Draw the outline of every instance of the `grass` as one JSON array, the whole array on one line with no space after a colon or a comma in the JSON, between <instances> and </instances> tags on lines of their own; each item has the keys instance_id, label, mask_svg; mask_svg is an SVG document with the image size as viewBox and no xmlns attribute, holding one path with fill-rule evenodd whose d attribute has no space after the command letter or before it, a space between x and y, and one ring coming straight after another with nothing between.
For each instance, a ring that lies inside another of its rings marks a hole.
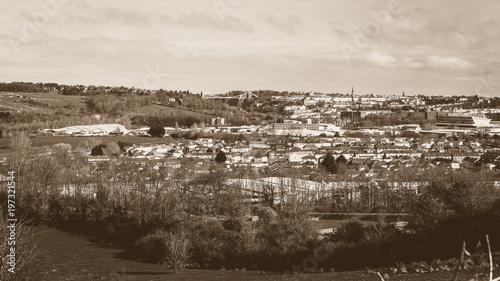
<instances>
[{"instance_id":1,"label":"grass","mask_svg":"<svg viewBox=\"0 0 500 281\"><path fill-rule=\"evenodd\" d=\"M84 97L80 96L66 96L55 93L28 93L24 92L20 93L13 93L13 95L7 92L0 92L0 111L4 110L11 111L24 111L42 113L54 113L55 111L64 107L73 108L73 111L85 106Z\"/></svg>"},{"instance_id":2,"label":"grass","mask_svg":"<svg viewBox=\"0 0 500 281\"><path fill-rule=\"evenodd\" d=\"M37 274L35 280L147 280L203 280L207 281L218 280L240 280L244 281L257 280L267 281L276 280L317 280L321 281L332 280L338 281L357 280L375 281L380 279L374 273L369 271L335 272L294 275L277 272L248 271L238 270L221 270L187 269L177 274L161 265L140 262L129 259L124 255L126 248L108 247L90 242L87 238L80 235L42 226L38 226L36 230L36 236L40 241L39 245L42 252L42 259L35 267ZM450 280L454 272L438 272L425 274L406 274L400 275L390 274L390 280L414 281L419 280ZM468 280L474 276L476 272L460 271L458 280Z\"/></svg>"},{"instance_id":3,"label":"grass","mask_svg":"<svg viewBox=\"0 0 500 281\"><path fill-rule=\"evenodd\" d=\"M312 224L316 227L320 229L329 228L336 228L340 227L345 220L324 220L320 219L319 221L312 221ZM377 223L373 221L372 221L360 221L364 224L362 225L373 225Z\"/></svg>"},{"instance_id":4,"label":"grass","mask_svg":"<svg viewBox=\"0 0 500 281\"><path fill-rule=\"evenodd\" d=\"M85 143L85 140L92 137L83 137L61 136L49 136L45 137L32 137L30 138L32 145L37 147L46 146L51 146L58 143L65 143L69 144L74 148ZM165 143L166 141L162 139L158 138L145 137L131 136L107 136L103 137L97 137L105 144L112 142L116 142L120 141L133 144L152 144ZM0 138L0 147L4 147L11 144L11 138Z\"/></svg>"}]
</instances>

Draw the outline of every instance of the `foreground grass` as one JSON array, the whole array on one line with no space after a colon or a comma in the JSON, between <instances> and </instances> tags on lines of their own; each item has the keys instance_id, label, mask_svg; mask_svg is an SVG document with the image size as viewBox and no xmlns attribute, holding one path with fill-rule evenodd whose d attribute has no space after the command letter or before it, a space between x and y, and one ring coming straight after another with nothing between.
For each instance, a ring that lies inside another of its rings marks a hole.
<instances>
[{"instance_id":1,"label":"foreground grass","mask_svg":"<svg viewBox=\"0 0 500 281\"><path fill-rule=\"evenodd\" d=\"M295 275L276 272L246 271L238 270L221 270L187 269L178 274L162 265L144 263L133 260L124 255L127 249L114 247L107 247L90 242L86 237L52 228L42 227L37 227L36 236L40 241L39 245L42 252L42 259L34 268L37 273L34 280L150 280L203 280L207 281L216 280L260 280L264 281L279 280L333 280L337 281L352 280L381 280L372 272L367 270L347 272L333 272ZM401 275L389 274L390 280L401 280L405 281L422 280L450 280L454 272L438 272L425 274L405 274ZM458 280L469 280L481 272L461 271Z\"/></svg>"}]
</instances>

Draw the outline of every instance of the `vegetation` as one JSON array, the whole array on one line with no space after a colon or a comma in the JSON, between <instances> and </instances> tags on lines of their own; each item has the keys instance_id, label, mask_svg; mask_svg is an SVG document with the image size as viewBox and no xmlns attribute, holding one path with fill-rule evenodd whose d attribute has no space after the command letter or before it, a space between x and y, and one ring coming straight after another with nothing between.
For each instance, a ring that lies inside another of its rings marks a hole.
<instances>
[{"instance_id":1,"label":"vegetation","mask_svg":"<svg viewBox=\"0 0 500 281\"><path fill-rule=\"evenodd\" d=\"M12 244L12 240L9 240L12 230L9 225L3 210L1 214L0 227L0 279L5 281L12 280L24 280L32 277L35 272L33 271L33 267L39 260L41 256L33 230L29 222L24 219L24 218L17 221L15 227L15 244ZM11 253L11 247L15 247L16 251ZM6 201L3 197L0 201ZM14 254L14 259L10 259ZM12 272L8 269L15 270ZM6 207L6 204L1 205Z\"/></svg>"},{"instance_id":2,"label":"vegetation","mask_svg":"<svg viewBox=\"0 0 500 281\"><path fill-rule=\"evenodd\" d=\"M322 167L328 172L332 174L338 173L337 172L337 165L336 160L333 156L331 152L328 152L325 156L321 163Z\"/></svg>"},{"instance_id":3,"label":"vegetation","mask_svg":"<svg viewBox=\"0 0 500 281\"><path fill-rule=\"evenodd\" d=\"M155 127L151 127L148 131L148 135L149 133L152 137L156 137L160 138L164 136L165 135L165 131L164 127L160 126L153 126Z\"/></svg>"},{"instance_id":4,"label":"vegetation","mask_svg":"<svg viewBox=\"0 0 500 281\"><path fill-rule=\"evenodd\" d=\"M222 163L226 162L227 158L224 152L224 150L223 152L222 150L218 152L215 158L215 161L218 163Z\"/></svg>"},{"instance_id":5,"label":"vegetation","mask_svg":"<svg viewBox=\"0 0 500 281\"><path fill-rule=\"evenodd\" d=\"M500 193L494 186L486 184L494 174L483 172L470 172L435 169L423 173L403 167L386 178L408 181L417 178L429 184L417 191L407 188L393 189L365 178L356 180L364 183L354 189L339 189L337 195L305 196L299 193L301 181L309 175L292 177L292 190L281 188L253 205L248 203L253 195L246 192L237 185L226 185L228 174L220 165L199 166L192 162L182 162L180 169L158 162L136 162L120 158L97 164L89 163L85 154L90 152L116 156L128 144L112 142L104 145L96 139L90 139L85 146L75 148L67 144L56 144L51 147L34 148L25 134L13 138L12 153L8 158L8 165L18 172L18 199L20 211L30 218L52 225L91 236L97 241L135 246L135 257L147 258L151 262L165 263L178 272L184 267L271 269L287 270L303 261L320 249L325 258L318 261L317 269L334 270L370 267L390 267L402 262L409 264L416 262L431 264L434 260L454 257L462 242L472 245L480 241L484 245L485 233L490 235L492 249L499 250ZM318 240L317 233L309 221L309 213L320 208L327 211L404 211L412 215L406 230L397 229L388 222L382 221L376 225L367 225L358 220L347 221L331 239ZM333 180L329 167L339 167L349 164L343 155L336 158L327 154L322 164L329 173L316 174L326 181ZM236 170L230 177L252 178L257 171ZM337 173L338 181L350 175ZM259 216L259 221L249 221L252 216ZM5 191L1 198L5 204Z\"/></svg>"}]
</instances>

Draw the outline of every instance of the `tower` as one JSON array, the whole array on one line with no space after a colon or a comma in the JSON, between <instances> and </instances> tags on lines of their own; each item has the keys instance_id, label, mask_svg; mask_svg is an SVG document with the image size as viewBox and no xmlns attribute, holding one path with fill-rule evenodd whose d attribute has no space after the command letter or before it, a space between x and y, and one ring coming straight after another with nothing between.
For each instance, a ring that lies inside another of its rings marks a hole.
<instances>
[{"instance_id":1,"label":"tower","mask_svg":"<svg viewBox=\"0 0 500 281\"><path fill-rule=\"evenodd\" d=\"M352 87L351 96L351 100L353 106L355 104L354 97L354 87Z\"/></svg>"}]
</instances>

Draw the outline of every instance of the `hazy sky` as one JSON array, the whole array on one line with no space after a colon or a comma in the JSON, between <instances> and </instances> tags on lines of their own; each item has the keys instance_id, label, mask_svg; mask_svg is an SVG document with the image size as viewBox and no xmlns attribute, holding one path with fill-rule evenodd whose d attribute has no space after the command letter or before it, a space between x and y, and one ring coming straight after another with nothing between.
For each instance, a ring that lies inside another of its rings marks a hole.
<instances>
[{"instance_id":1,"label":"hazy sky","mask_svg":"<svg viewBox=\"0 0 500 281\"><path fill-rule=\"evenodd\" d=\"M353 85L357 93L402 94L476 94L494 96L500 94L500 23L497 19L500 12L500 0L467 1L463 0L420 1L370 0L178 0L119 1L105 0L94 1L48 0L32 1L0 0L0 82L20 81L51 82L72 84L119 85L147 88L181 89L195 92L218 93L234 90L272 89L276 90L333 92L348 93Z\"/></svg>"}]
</instances>

